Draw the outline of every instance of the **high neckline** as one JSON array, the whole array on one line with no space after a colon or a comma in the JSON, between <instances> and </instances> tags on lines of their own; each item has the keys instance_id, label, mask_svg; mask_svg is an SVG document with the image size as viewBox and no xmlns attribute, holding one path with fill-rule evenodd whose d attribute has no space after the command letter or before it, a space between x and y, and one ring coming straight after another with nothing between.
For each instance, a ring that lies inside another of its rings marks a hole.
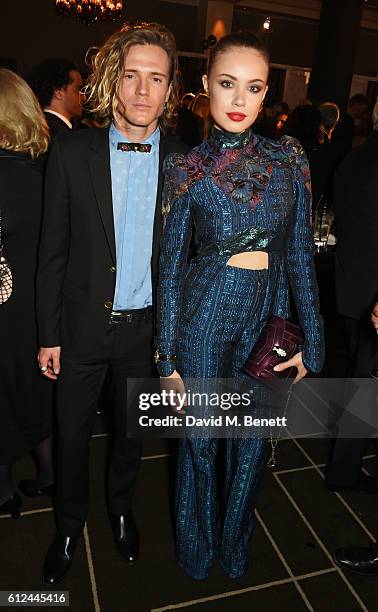
<instances>
[{"instance_id":1,"label":"high neckline","mask_svg":"<svg viewBox=\"0 0 378 612\"><path fill-rule=\"evenodd\" d=\"M234 133L225 131L219 129L214 126L212 129L211 134L209 140L223 149L237 149L244 148L253 141L254 135L251 128L239 133Z\"/></svg>"}]
</instances>

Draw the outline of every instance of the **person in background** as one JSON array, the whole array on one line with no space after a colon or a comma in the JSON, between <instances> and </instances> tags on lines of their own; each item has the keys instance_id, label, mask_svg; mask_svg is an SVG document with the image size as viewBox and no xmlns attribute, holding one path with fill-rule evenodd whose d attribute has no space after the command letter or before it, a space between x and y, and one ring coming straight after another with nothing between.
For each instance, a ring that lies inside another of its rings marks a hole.
<instances>
[{"instance_id":1,"label":"person in background","mask_svg":"<svg viewBox=\"0 0 378 612\"><path fill-rule=\"evenodd\" d=\"M323 162L325 150L319 143L321 120L321 115L318 108L311 105L299 105L293 111L285 126L285 132L292 137L296 138L300 142L304 149L308 158L309 162L311 176L312 196L312 209L314 214L320 203L320 199L322 195L322 189L324 181L323 175Z\"/></svg>"},{"instance_id":2,"label":"person in background","mask_svg":"<svg viewBox=\"0 0 378 612\"><path fill-rule=\"evenodd\" d=\"M276 129L277 135L278 137L284 133L285 129L285 124L289 117L289 113L281 113L277 118L275 129Z\"/></svg>"},{"instance_id":3,"label":"person in background","mask_svg":"<svg viewBox=\"0 0 378 612\"><path fill-rule=\"evenodd\" d=\"M285 125L285 130L286 134L299 140L307 155L310 156L311 151L319 145L319 133L321 122L321 115L318 108L308 105L306 106L298 106L294 109Z\"/></svg>"},{"instance_id":4,"label":"person in background","mask_svg":"<svg viewBox=\"0 0 378 612\"><path fill-rule=\"evenodd\" d=\"M336 549L333 555L336 564L343 569L364 576L378 576L378 544L376 541L368 546L362 547L353 546ZM374 305L370 316L371 322L377 335L378 333L378 300ZM375 345L375 367L373 371L374 378L378 378L378 338L376 338Z\"/></svg>"},{"instance_id":5,"label":"person in background","mask_svg":"<svg viewBox=\"0 0 378 612\"><path fill-rule=\"evenodd\" d=\"M300 100L299 99L298 106L303 107L308 106L312 106L313 104L311 100L307 98L304 98Z\"/></svg>"},{"instance_id":6,"label":"person in background","mask_svg":"<svg viewBox=\"0 0 378 612\"><path fill-rule=\"evenodd\" d=\"M10 298L0 305L0 336L1 340L0 363L0 514L9 514L14 518L18 518L21 507L21 499L15 490L12 480L12 466L15 459L31 449L35 450L39 473L37 479L20 481L19 487L24 494L33 497L51 494L54 479L51 448L52 410L52 398L53 386L50 381L42 379L38 371L36 356L38 350L35 301L35 282L42 211L42 186L45 154L49 144L49 130L41 108L31 89L23 79L9 70L0 68L0 225L3 254L9 263L13 277L13 288Z\"/></svg>"},{"instance_id":7,"label":"person in background","mask_svg":"<svg viewBox=\"0 0 378 612\"><path fill-rule=\"evenodd\" d=\"M55 59L51 58L44 61L34 68L31 79L31 85L38 98L45 113L46 119L50 129L52 139L59 133L73 128L73 122L81 119L83 113L82 104L82 95L81 91L83 84L82 76L73 63L65 59Z\"/></svg>"},{"instance_id":8,"label":"person in background","mask_svg":"<svg viewBox=\"0 0 378 612\"><path fill-rule=\"evenodd\" d=\"M188 92L181 98L181 102L178 111L175 132L176 137L190 147L198 145L203 140L203 121L196 115L192 112L191 107L196 95L192 93Z\"/></svg>"},{"instance_id":9,"label":"person in background","mask_svg":"<svg viewBox=\"0 0 378 612\"><path fill-rule=\"evenodd\" d=\"M273 118L270 113L271 109L267 108L263 102L260 108L257 118L253 126L253 130L255 134L263 136L268 138L275 139L276 137L276 122Z\"/></svg>"},{"instance_id":10,"label":"person in background","mask_svg":"<svg viewBox=\"0 0 378 612\"><path fill-rule=\"evenodd\" d=\"M209 114L209 97L206 93L200 92L195 96L192 102L191 107L192 112L199 117L205 122Z\"/></svg>"},{"instance_id":11,"label":"person in background","mask_svg":"<svg viewBox=\"0 0 378 612\"><path fill-rule=\"evenodd\" d=\"M290 110L289 106L286 102L282 101L275 104L270 110L270 114L273 126L273 131L272 138L276 139L280 138L285 132L284 128L287 121L290 115Z\"/></svg>"},{"instance_id":12,"label":"person in background","mask_svg":"<svg viewBox=\"0 0 378 612\"><path fill-rule=\"evenodd\" d=\"M189 108L182 106L179 108L177 125L176 128L176 134L178 138L191 147L198 145L203 141L206 127L206 121L209 106L208 97L205 93L201 92L193 97ZM185 94L190 96L193 94Z\"/></svg>"},{"instance_id":13,"label":"person in background","mask_svg":"<svg viewBox=\"0 0 378 612\"><path fill-rule=\"evenodd\" d=\"M290 117L290 108L286 102L278 102L271 107L267 107L263 104L262 104L256 121L253 127L254 133L258 134L262 136L276 140L280 138L286 131L287 122Z\"/></svg>"},{"instance_id":14,"label":"person in background","mask_svg":"<svg viewBox=\"0 0 378 612\"><path fill-rule=\"evenodd\" d=\"M207 94L203 92L200 92L196 94L191 106L191 110L194 115L196 119L197 127L197 143L201 143L205 138L207 134L207 121L209 114L209 98Z\"/></svg>"},{"instance_id":15,"label":"person in background","mask_svg":"<svg viewBox=\"0 0 378 612\"><path fill-rule=\"evenodd\" d=\"M340 116L340 112L338 106L332 102L328 101L319 105L319 109L321 120L320 127L320 131L319 144L322 144L327 141L331 141L334 130L339 120Z\"/></svg>"},{"instance_id":16,"label":"person in background","mask_svg":"<svg viewBox=\"0 0 378 612\"><path fill-rule=\"evenodd\" d=\"M353 141L353 149L365 143L372 134L373 130L372 109L367 107L362 113L359 123L355 127L355 135Z\"/></svg>"},{"instance_id":17,"label":"person in background","mask_svg":"<svg viewBox=\"0 0 378 612\"><path fill-rule=\"evenodd\" d=\"M328 211L332 209L333 205L333 181L336 170L343 158L345 153L344 148L339 142L335 142L333 138L334 131L339 119L340 114L338 106L332 102L325 102L319 105L320 120L318 140L308 152L309 156L313 196L313 212L321 208Z\"/></svg>"},{"instance_id":18,"label":"person in background","mask_svg":"<svg viewBox=\"0 0 378 612\"><path fill-rule=\"evenodd\" d=\"M344 155L344 148L338 143L334 142L332 136L339 116L338 107L330 101L318 107L311 105L303 105L295 108L287 124L287 133L299 140L304 148L308 156L311 176L313 208L313 214L320 208L330 210L332 206L332 186L334 174L337 167Z\"/></svg>"},{"instance_id":19,"label":"person in background","mask_svg":"<svg viewBox=\"0 0 378 612\"><path fill-rule=\"evenodd\" d=\"M347 111L341 118L334 133L334 137L335 141L340 141L344 146L346 152L351 151L353 144L353 140L355 136L355 124L359 122L363 113L366 109L368 105L368 101L366 96L362 94L355 94L349 101Z\"/></svg>"},{"instance_id":20,"label":"person in background","mask_svg":"<svg viewBox=\"0 0 378 612\"><path fill-rule=\"evenodd\" d=\"M271 109L271 115L275 121L276 120L277 120L280 115L289 115L290 113L290 109L289 105L285 102L281 101L275 104L274 104L272 108Z\"/></svg>"},{"instance_id":21,"label":"person in background","mask_svg":"<svg viewBox=\"0 0 378 612\"><path fill-rule=\"evenodd\" d=\"M195 97L195 94L191 92L188 92L184 94L181 99L180 106L181 107L189 110Z\"/></svg>"},{"instance_id":22,"label":"person in background","mask_svg":"<svg viewBox=\"0 0 378 612\"><path fill-rule=\"evenodd\" d=\"M348 343L348 361L346 377L367 378L377 366L375 359L377 339L370 321L371 312L378 295L378 199L378 102L373 113L373 135L365 144L349 153L341 163L335 175L334 200L337 241L335 264L335 271L337 310L343 319ZM329 489L338 491L348 489L352 489L370 493L378 493L378 480L362 473L362 459L369 440L362 438L337 438L326 471L326 484Z\"/></svg>"}]
</instances>

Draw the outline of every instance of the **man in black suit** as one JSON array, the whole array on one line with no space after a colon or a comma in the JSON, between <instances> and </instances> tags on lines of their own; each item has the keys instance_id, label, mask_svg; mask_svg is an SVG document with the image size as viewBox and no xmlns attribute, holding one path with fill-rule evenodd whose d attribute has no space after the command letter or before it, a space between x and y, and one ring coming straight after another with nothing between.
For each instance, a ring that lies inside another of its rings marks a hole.
<instances>
[{"instance_id":1,"label":"man in black suit","mask_svg":"<svg viewBox=\"0 0 378 612\"><path fill-rule=\"evenodd\" d=\"M156 23L126 27L112 35L97 54L90 84L89 103L107 127L74 132L68 139L64 133L57 138L52 148L47 167L45 212L40 251L40 264L37 285L37 303L40 338L39 364L43 375L57 380L57 505L58 533L48 551L44 567L44 583L54 584L66 574L71 564L75 545L85 523L89 501L88 461L89 445L96 405L106 373L110 370L114 397L114 431L108 478L108 503L110 519L117 548L125 561L134 562L138 558L139 535L131 510L133 494L141 456L141 441L127 437L126 408L127 378L147 378L153 375L153 318L162 218L161 212L162 168L164 157L171 152L184 152L187 148L163 135L173 115L177 86L177 59L174 39L168 30Z\"/></svg>"},{"instance_id":2,"label":"man in black suit","mask_svg":"<svg viewBox=\"0 0 378 612\"><path fill-rule=\"evenodd\" d=\"M370 320L372 309L378 298L378 203L377 199L378 187L378 106L376 104L374 134L365 144L351 152L343 161L336 172L334 200L335 204L335 219L338 242L335 263L337 310L344 320L348 343L348 377L365 378L372 376L377 367L377 337ZM376 478L366 476L362 471L362 458L368 442L363 436L353 438L353 431L349 431L351 436L337 439L334 447L332 456L326 470L326 485L333 490L353 489L374 493L378 492L378 482ZM346 427L348 415L344 415L343 422Z\"/></svg>"},{"instance_id":3,"label":"man in black suit","mask_svg":"<svg viewBox=\"0 0 378 612\"><path fill-rule=\"evenodd\" d=\"M348 105L347 112L343 115L335 129L333 137L334 141L340 143L344 148L346 154L352 147L355 134L355 121L360 119L364 111L368 105L368 99L362 94L356 94L349 100Z\"/></svg>"},{"instance_id":4,"label":"man in black suit","mask_svg":"<svg viewBox=\"0 0 378 612\"><path fill-rule=\"evenodd\" d=\"M73 126L72 121L81 119L82 113L82 108L81 103L82 97L81 90L83 85L83 81L80 73L72 62L64 59L48 59L41 63L34 69L32 77L32 86L45 113L45 116L50 129L52 139L61 132L71 130Z\"/></svg>"},{"instance_id":5,"label":"man in black suit","mask_svg":"<svg viewBox=\"0 0 378 612\"><path fill-rule=\"evenodd\" d=\"M378 543L374 542L367 546L362 547L355 546L343 547L336 550L333 555L335 561L341 568L363 576L378 576ZM371 322L377 335L378 333L378 302L376 302L371 313ZM378 378L378 350L375 351L374 368L372 374L374 378ZM378 104L376 107L376 116L378 121Z\"/></svg>"}]
</instances>

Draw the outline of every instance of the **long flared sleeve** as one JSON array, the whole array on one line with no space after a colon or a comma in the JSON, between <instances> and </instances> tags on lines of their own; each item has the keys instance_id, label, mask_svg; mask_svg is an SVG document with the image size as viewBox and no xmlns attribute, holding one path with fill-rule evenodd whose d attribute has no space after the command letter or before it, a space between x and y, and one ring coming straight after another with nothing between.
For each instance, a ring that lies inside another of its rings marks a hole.
<instances>
[{"instance_id":1,"label":"long flared sleeve","mask_svg":"<svg viewBox=\"0 0 378 612\"><path fill-rule=\"evenodd\" d=\"M155 347L159 354L166 356L174 356L176 351L176 339L181 301L181 290L187 267L188 253L192 230L190 206L190 196L188 192L188 177L185 168L185 156L174 154L167 158L164 165L165 176L162 202L164 223L159 266L159 276L157 306L157 335L155 339ZM161 376L169 375L175 367L174 359L164 359L158 365L158 370Z\"/></svg>"},{"instance_id":2,"label":"long flared sleeve","mask_svg":"<svg viewBox=\"0 0 378 612\"><path fill-rule=\"evenodd\" d=\"M319 297L314 262L314 246L313 231L311 223L311 192L310 173L307 159L304 150L298 141L285 136L283 145L294 173L294 188L295 198L293 219L288 234L286 254L286 264L290 284L297 310L301 327L305 338L302 356L303 362L307 369L316 373L320 372L324 359L324 340L323 321L319 311Z\"/></svg>"}]
</instances>

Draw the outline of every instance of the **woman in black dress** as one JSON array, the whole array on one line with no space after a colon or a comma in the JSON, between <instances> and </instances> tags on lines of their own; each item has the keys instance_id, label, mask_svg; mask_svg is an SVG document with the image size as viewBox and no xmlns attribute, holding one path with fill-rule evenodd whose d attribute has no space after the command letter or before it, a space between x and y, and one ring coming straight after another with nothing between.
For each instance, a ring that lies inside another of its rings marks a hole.
<instances>
[{"instance_id":1,"label":"woman in black dress","mask_svg":"<svg viewBox=\"0 0 378 612\"><path fill-rule=\"evenodd\" d=\"M35 496L48 493L53 480L51 456L51 434L52 384L39 373L37 365L37 338L34 289L42 205L42 184L44 164L43 158L49 143L48 127L34 94L23 79L9 70L0 69L0 187L1 237L3 253L11 269L13 280L13 288L9 299L0 301L0 514L10 514L14 519L19 516L21 501L13 486L11 473L14 460L27 451L35 448L39 470L38 481L21 481L20 488L26 495Z\"/></svg>"}]
</instances>

